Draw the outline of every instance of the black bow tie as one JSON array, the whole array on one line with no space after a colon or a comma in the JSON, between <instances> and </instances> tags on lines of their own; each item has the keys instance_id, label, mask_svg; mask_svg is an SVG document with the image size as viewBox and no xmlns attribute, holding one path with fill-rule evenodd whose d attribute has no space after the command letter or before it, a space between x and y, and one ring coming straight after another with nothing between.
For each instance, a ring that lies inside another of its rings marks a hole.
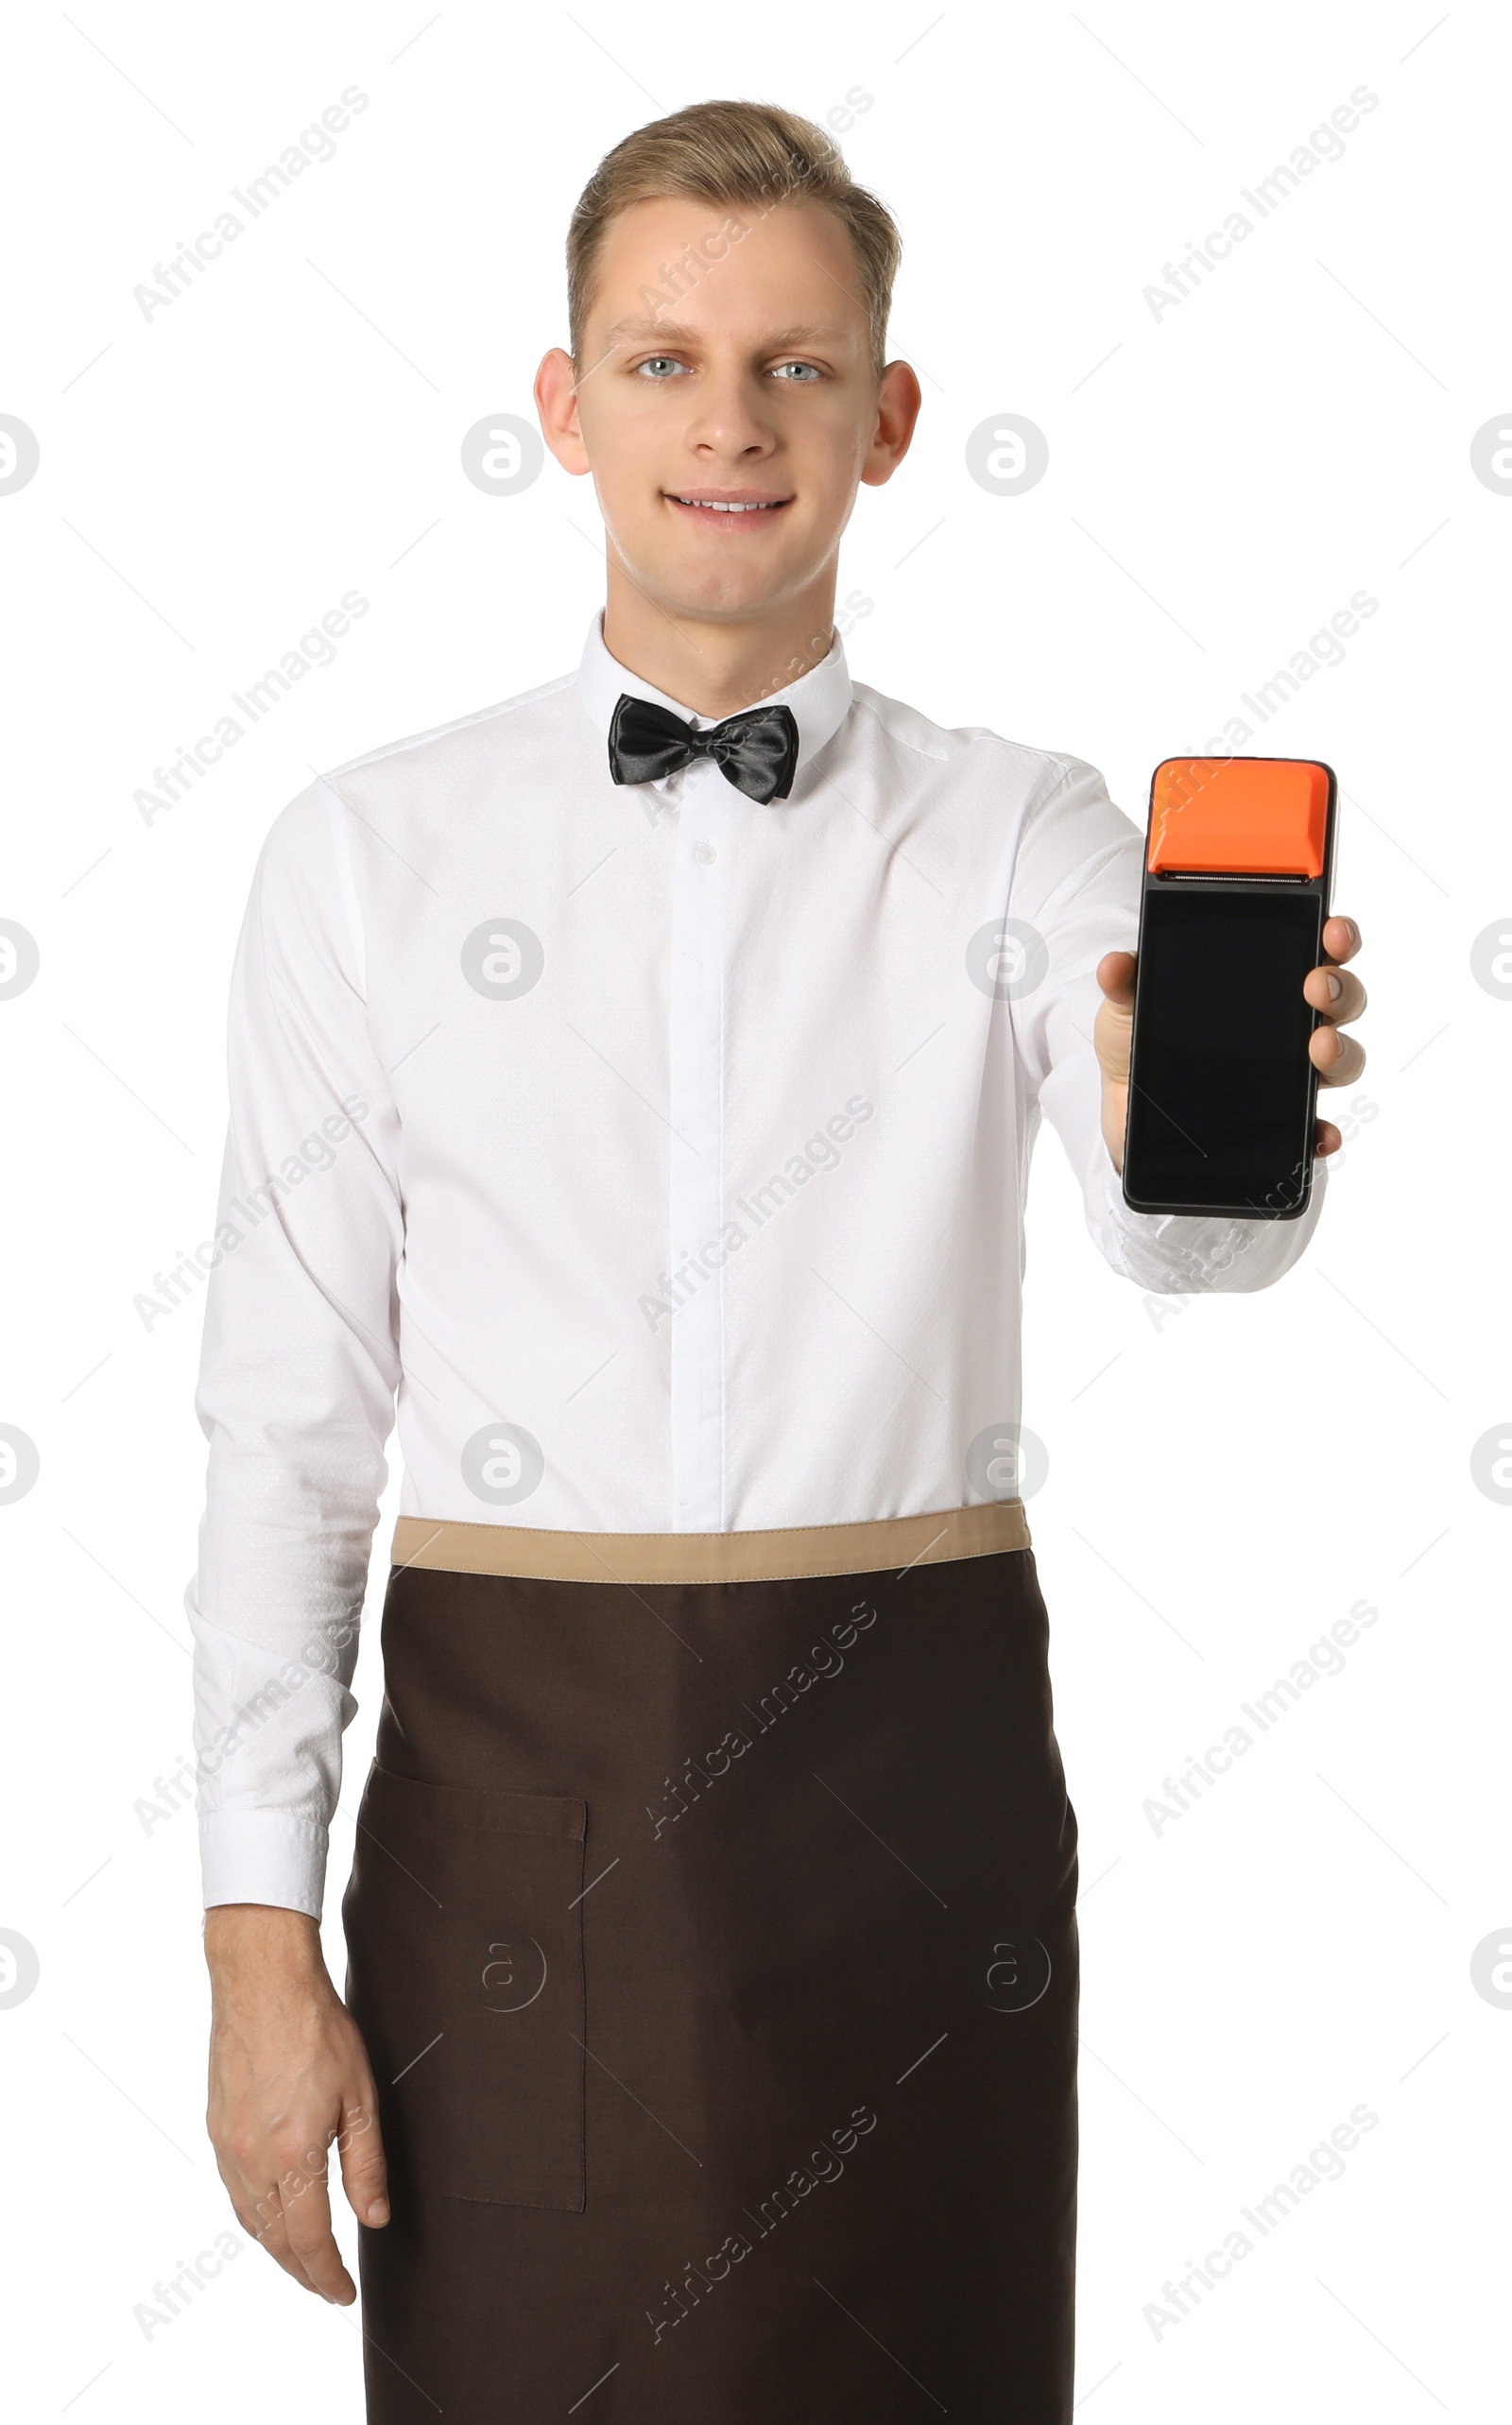
<instances>
[{"instance_id":1,"label":"black bow tie","mask_svg":"<svg viewBox=\"0 0 1512 2425\"><path fill-rule=\"evenodd\" d=\"M609 755L613 780L618 783L640 783L656 780L687 765L695 756L713 757L729 782L746 796L762 804L788 796L799 757L799 730L791 710L783 704L754 708L732 715L707 730L697 730L672 711L651 701L622 693L616 704L609 730Z\"/></svg>"}]
</instances>

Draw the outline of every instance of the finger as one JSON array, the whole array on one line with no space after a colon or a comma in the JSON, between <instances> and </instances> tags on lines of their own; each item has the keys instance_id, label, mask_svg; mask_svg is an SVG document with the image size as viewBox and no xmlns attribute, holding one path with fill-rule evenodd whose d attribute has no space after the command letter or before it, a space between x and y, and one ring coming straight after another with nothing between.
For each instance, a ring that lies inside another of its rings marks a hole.
<instances>
[{"instance_id":1,"label":"finger","mask_svg":"<svg viewBox=\"0 0 1512 2425\"><path fill-rule=\"evenodd\" d=\"M1108 999L1120 1006L1131 1006L1133 1003L1137 964L1136 955L1126 951L1115 951L1104 955L1096 969L1097 980Z\"/></svg>"},{"instance_id":2,"label":"finger","mask_svg":"<svg viewBox=\"0 0 1512 2425\"><path fill-rule=\"evenodd\" d=\"M1325 1158L1338 1150L1343 1141L1341 1132L1332 1122L1318 1121L1315 1130L1314 1158Z\"/></svg>"},{"instance_id":3,"label":"finger","mask_svg":"<svg viewBox=\"0 0 1512 2425\"><path fill-rule=\"evenodd\" d=\"M359 2094L343 2105L342 2124L337 2141L345 2194L358 2221L372 2228L382 2227L389 2219L387 2169L373 2088L369 2078Z\"/></svg>"},{"instance_id":4,"label":"finger","mask_svg":"<svg viewBox=\"0 0 1512 2425\"><path fill-rule=\"evenodd\" d=\"M1314 1030L1309 1041L1309 1056L1317 1071L1320 1085L1334 1086L1352 1083L1365 1069L1366 1057L1364 1048L1356 1039L1345 1035L1330 1024Z\"/></svg>"},{"instance_id":5,"label":"finger","mask_svg":"<svg viewBox=\"0 0 1512 2425\"><path fill-rule=\"evenodd\" d=\"M249 2233L273 2261L305 2290L315 2296L322 2296L301 2262L289 2247L284 2215L279 2208L277 2190L270 2188L259 2205L240 2218Z\"/></svg>"},{"instance_id":6,"label":"finger","mask_svg":"<svg viewBox=\"0 0 1512 2425\"><path fill-rule=\"evenodd\" d=\"M1347 917L1333 915L1324 921L1321 937L1324 950L1333 961L1341 963L1352 957L1361 948L1361 933L1356 921Z\"/></svg>"},{"instance_id":7,"label":"finger","mask_svg":"<svg viewBox=\"0 0 1512 2425\"><path fill-rule=\"evenodd\" d=\"M1366 989L1357 974L1321 964L1310 972L1303 982L1304 996L1310 1006L1323 1013L1334 1023L1344 1023L1357 1019L1368 1004Z\"/></svg>"},{"instance_id":8,"label":"finger","mask_svg":"<svg viewBox=\"0 0 1512 2425\"><path fill-rule=\"evenodd\" d=\"M328 2190L322 2156L318 2171L311 2158L284 2176L279 2185L289 2248L319 2293L334 2303L344 2306L352 2303L357 2294L333 2235Z\"/></svg>"},{"instance_id":9,"label":"finger","mask_svg":"<svg viewBox=\"0 0 1512 2425\"><path fill-rule=\"evenodd\" d=\"M278 2192L271 2184L260 2193L254 2191L249 2177L237 2167L229 2168L217 2155L217 2168L230 2195L235 2216L248 2236L307 2290L315 2294L316 2286L298 2259L289 2250Z\"/></svg>"}]
</instances>

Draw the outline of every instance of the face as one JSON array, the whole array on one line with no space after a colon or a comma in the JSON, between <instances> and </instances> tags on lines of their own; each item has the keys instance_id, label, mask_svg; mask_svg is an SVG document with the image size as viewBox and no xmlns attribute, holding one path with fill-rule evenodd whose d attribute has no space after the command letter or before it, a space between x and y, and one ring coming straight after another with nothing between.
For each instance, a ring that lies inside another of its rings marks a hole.
<instances>
[{"instance_id":1,"label":"face","mask_svg":"<svg viewBox=\"0 0 1512 2425\"><path fill-rule=\"evenodd\" d=\"M608 228L576 388L569 356L558 349L542 363L536 394L548 441L567 470L592 472L611 548L637 587L668 614L744 623L833 581L833 560L861 481L885 482L907 450L920 396L906 364L889 365L878 388L849 235L833 213L804 203L784 203L765 212L671 197L634 204Z\"/></svg>"}]
</instances>

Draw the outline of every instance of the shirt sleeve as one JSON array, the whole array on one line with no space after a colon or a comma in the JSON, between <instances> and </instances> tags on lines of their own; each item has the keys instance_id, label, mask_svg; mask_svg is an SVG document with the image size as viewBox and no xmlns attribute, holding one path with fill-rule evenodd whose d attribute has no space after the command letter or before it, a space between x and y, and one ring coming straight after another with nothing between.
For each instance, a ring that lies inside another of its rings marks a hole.
<instances>
[{"instance_id":1,"label":"shirt sleeve","mask_svg":"<svg viewBox=\"0 0 1512 2425\"><path fill-rule=\"evenodd\" d=\"M1111 1267L1144 1290L1163 1294L1248 1292L1271 1285L1297 1262L1316 1226L1326 1190L1327 1163L1315 1161L1308 1206L1296 1219L1276 1220L1140 1212L1129 1208L1101 1129L1101 1079L1092 1031L1102 995L1094 971L1107 951L1137 949L1143 835L1111 800L1096 768L1072 760L1059 763L1054 780L1027 811L1010 887L1009 909L1022 989L1011 996L1018 1053L1031 1097L1058 1134L1082 1190L1089 1230Z\"/></svg>"},{"instance_id":2,"label":"shirt sleeve","mask_svg":"<svg viewBox=\"0 0 1512 2425\"><path fill-rule=\"evenodd\" d=\"M368 1036L361 924L342 806L318 783L288 804L270 829L257 865L232 968L228 1031L229 1123L195 1407L210 1449L197 1572L184 1595L195 1644L195 1726L205 1905L251 1900L320 1915L330 1820L341 1787L341 1736L356 1707L349 1687L400 1369L396 1288L404 1229L398 1172L398 1124L388 1080Z\"/></svg>"}]
</instances>

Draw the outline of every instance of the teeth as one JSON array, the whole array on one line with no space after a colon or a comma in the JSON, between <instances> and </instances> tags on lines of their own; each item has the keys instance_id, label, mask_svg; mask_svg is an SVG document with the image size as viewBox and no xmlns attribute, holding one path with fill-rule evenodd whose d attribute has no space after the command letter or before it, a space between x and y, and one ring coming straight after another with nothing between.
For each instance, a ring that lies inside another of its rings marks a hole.
<instances>
[{"instance_id":1,"label":"teeth","mask_svg":"<svg viewBox=\"0 0 1512 2425\"><path fill-rule=\"evenodd\" d=\"M688 505L697 505L703 508L725 512L750 512L771 509L768 503L724 503L708 500L696 500L685 497L678 497L676 501Z\"/></svg>"}]
</instances>

